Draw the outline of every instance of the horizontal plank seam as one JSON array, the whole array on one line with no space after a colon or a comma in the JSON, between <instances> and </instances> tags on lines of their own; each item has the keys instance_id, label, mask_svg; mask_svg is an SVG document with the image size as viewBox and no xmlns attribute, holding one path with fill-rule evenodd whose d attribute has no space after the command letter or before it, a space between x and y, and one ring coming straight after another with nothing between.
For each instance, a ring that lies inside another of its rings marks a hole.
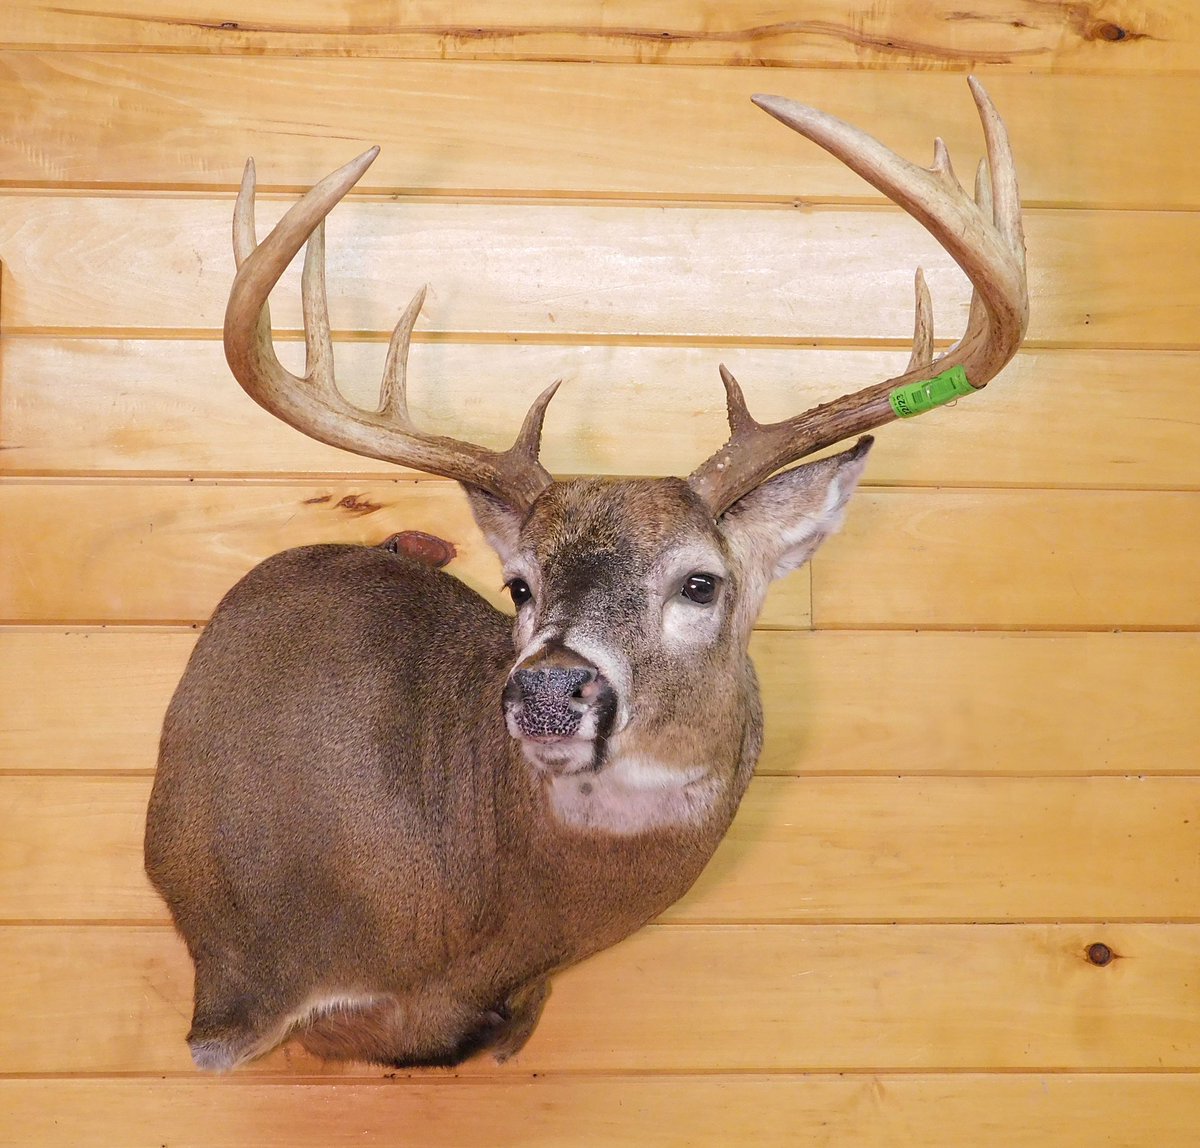
<instances>
[{"instance_id":1,"label":"horizontal plank seam","mask_svg":"<svg viewBox=\"0 0 1200 1148\"><path fill-rule=\"evenodd\" d=\"M450 187L415 185L370 185L353 188L339 201L346 204L377 205L400 211L407 206L531 207L540 209L559 207L753 211L802 211L808 214L885 214L898 218L906 213L892 200L864 189L863 194L800 194L797 190L782 193L635 191L580 188ZM0 199L8 196L28 198L175 200L223 203L238 192L240 183L221 181L206 183L151 181L16 180L0 178ZM1024 200L1021 208L1026 215L1081 211L1159 214L1194 214L1200 210L1200 203L1098 206L1085 200ZM256 204L286 204L310 190L310 183L256 183ZM325 173L314 171L314 181Z\"/></svg>"},{"instance_id":2,"label":"horizontal plank seam","mask_svg":"<svg viewBox=\"0 0 1200 1148\"><path fill-rule=\"evenodd\" d=\"M869 58L849 60L798 58L793 54L763 49L751 35L715 35L684 31L671 32L660 27L583 29L555 26L493 27L486 32L490 46L500 37L527 39L542 36L578 40L578 48L539 52L446 48L447 42L479 40L479 25L398 28L390 34L396 39L436 40L436 45L380 51L371 34L349 30L337 32L337 46L307 45L290 42L330 35L320 29L253 27L232 29L242 38L255 33L281 40L279 47L261 43L156 44L104 41L74 43L31 41L0 42L0 51L28 54L181 56L270 59L350 59L375 62L470 65L523 64L530 66L586 65L589 75L603 65L702 70L709 71L726 68L816 72L907 72L932 65L939 74L1010 74L1018 62L1022 71L1038 76L1080 76L1191 77L1198 69L1182 65L1140 68L1133 72L1110 66L1112 60L1089 64L1078 56L1066 60L1051 46L1034 49L955 49L953 59L934 44L896 47L884 39L866 42ZM688 47L698 42L740 55L695 59L685 55ZM610 50L613 39L633 39L638 49ZM216 34L226 30L216 24L193 22L191 28ZM767 40L792 35L767 28ZM355 40L371 45L371 51L353 51Z\"/></svg>"},{"instance_id":3,"label":"horizontal plank seam","mask_svg":"<svg viewBox=\"0 0 1200 1148\"><path fill-rule=\"evenodd\" d=\"M844 624L817 622L792 626L764 624L756 627L756 633L833 633L847 631L870 633L902 633L925 632L933 633L1052 634L1200 634L1200 623L1129 624L1118 621L1103 623L1070 625L1059 622L1042 624L1024 622L986 623L965 619L952 622L924 622L915 628L910 624L848 622ZM208 620L207 614L202 618L122 618L118 620L90 617L63 617L43 616L32 618L0 616L0 627L17 629L23 626L63 629L93 629L150 628L161 625L170 628L199 628ZM237 579L231 577L230 586Z\"/></svg>"},{"instance_id":4,"label":"horizontal plank seam","mask_svg":"<svg viewBox=\"0 0 1200 1148\"><path fill-rule=\"evenodd\" d=\"M426 330L412 334L411 343L441 346L513 346L532 345L561 348L566 352L598 345L632 349L741 350L751 351L775 348L798 351L864 352L910 354L912 337L769 335L735 334L691 334L536 331L475 331L463 329ZM223 336L217 328L22 325L4 327L5 340L40 342L204 342L220 345ZM1151 353L1186 356L1200 355L1200 341L1194 346L1163 346L1156 343L1132 347L1087 341L1035 339L1025 339L1016 357L1055 355L1098 355L1115 351L1135 355ZM338 329L331 333L336 342L388 345L392 332L381 329ZM300 328L273 329L273 342L302 344L305 336ZM939 337L934 348L948 348L953 340Z\"/></svg>"},{"instance_id":5,"label":"horizontal plank seam","mask_svg":"<svg viewBox=\"0 0 1200 1148\"><path fill-rule=\"evenodd\" d=\"M7 634L35 635L39 633L74 636L117 634L124 638L137 634L153 635L194 633L203 628L204 621L175 622L156 620L140 623L105 620L84 624L18 620L14 622L0 622L0 638ZM1188 638L1197 631L1195 627L1164 631L1156 628L1131 628L1125 629L1107 629L1101 632L1113 635L1146 633L1151 634L1174 633ZM829 628L825 632L851 636L858 634L865 636L880 633L879 627L847 624ZM936 627L898 624L886 628L885 632L918 636L925 633L942 634ZM1059 633L1064 636L1078 632L1070 629L1043 628L1021 631L1049 639ZM966 638L978 634L981 640L987 640L990 634L1008 634L1009 630L989 631L974 626L957 632ZM765 627L756 627L758 633L781 632ZM806 634L811 632L808 627L794 632Z\"/></svg>"},{"instance_id":6,"label":"horizontal plank seam","mask_svg":"<svg viewBox=\"0 0 1200 1148\"><path fill-rule=\"evenodd\" d=\"M449 485L453 482L405 468L394 471L314 470L276 470L266 471L243 469L202 470L197 468L164 469L158 468L94 469L5 466L5 451L19 452L20 446L0 442L0 484L9 479L70 483L82 483L92 480L125 480L141 484L181 482L191 485L241 485L278 483L372 483L402 481L443 482ZM1200 478L1193 486L1174 483L1124 483L986 482L941 479L924 482L907 479L867 479L859 484L859 490L884 491L1059 492L1161 494L1192 494L1200 492ZM565 481L585 473L557 472L556 479ZM610 472L614 477L658 477L654 475L636 475L626 472Z\"/></svg>"},{"instance_id":7,"label":"horizontal plank seam","mask_svg":"<svg viewBox=\"0 0 1200 1148\"><path fill-rule=\"evenodd\" d=\"M437 204L538 207L666 208L670 209L848 211L878 210L901 211L888 201L874 196L736 194L722 195L669 192L606 192L590 189L538 189L501 188L486 191L472 188L411 188L382 186L346 195L346 201L390 203L399 206ZM195 183L180 181L0 180L0 194L36 196L42 193L63 198L223 198L235 196L239 186L232 183ZM1118 213L1193 214L1200 210L1200 203L1185 201L1122 201L1069 199L1029 199L1021 202L1024 213ZM300 197L311 185L272 184L259 187L259 202Z\"/></svg>"},{"instance_id":8,"label":"horizontal plank seam","mask_svg":"<svg viewBox=\"0 0 1200 1148\"><path fill-rule=\"evenodd\" d=\"M1119 622L1070 624L1058 622L1040 624L1024 622L1002 623L983 623L966 620L946 622L923 622L918 626L897 623L823 622L814 619L808 626L798 627L764 624L755 628L760 632L827 632L899 633L918 632L941 633L1049 634L1110 634L1133 633L1158 634L1188 634L1200 632L1200 625L1189 623L1131 624Z\"/></svg>"},{"instance_id":9,"label":"horizontal plank seam","mask_svg":"<svg viewBox=\"0 0 1200 1148\"><path fill-rule=\"evenodd\" d=\"M31 622L19 622L11 624L0 623L0 638L6 635L20 634L24 635L42 633L66 636L84 636L99 635L119 631L124 637L134 633L157 634L175 634L194 633L201 628L200 623L163 623L155 622L139 625L113 624L109 622L102 622L94 625L77 627Z\"/></svg>"},{"instance_id":10,"label":"horizontal plank seam","mask_svg":"<svg viewBox=\"0 0 1200 1148\"><path fill-rule=\"evenodd\" d=\"M809 212L883 211L894 215L903 210L884 197L868 194L857 196L729 193L721 194L546 189L403 186L378 185L350 190L341 202L386 205L400 210L407 206L451 205L492 207L507 206L543 208L565 207L660 208L731 210L802 210ZM119 199L156 200L223 201L237 194L240 185L230 182L195 183L162 181L30 180L0 179L0 197ZM1196 204L1174 208L1153 206L1075 207L1079 201L1049 201L1043 206L1023 200L1023 211L1104 210L1191 213L1200 209ZM287 203L307 192L310 184L256 183L256 204Z\"/></svg>"},{"instance_id":11,"label":"horizontal plank seam","mask_svg":"<svg viewBox=\"0 0 1200 1148\"><path fill-rule=\"evenodd\" d=\"M247 472L185 470L172 472L96 471L55 472L45 469L23 473L0 471L0 487L121 487L136 486L270 489L305 484L328 484L351 481L401 489L432 486L445 490L454 489L457 480L406 468L390 471L293 471ZM1196 493L1194 487L1166 484L1143 487L1060 483L1014 484L893 481L879 482L866 478L856 489L877 494L907 494L935 498L945 492L970 491L1002 495L1018 492L1073 492L1096 495L1113 494L1185 496ZM576 476L574 472L560 472L556 477L562 482ZM620 477L655 477L628 473Z\"/></svg>"},{"instance_id":12,"label":"horizontal plank seam","mask_svg":"<svg viewBox=\"0 0 1200 1148\"><path fill-rule=\"evenodd\" d=\"M799 333L785 335L632 333L537 331L474 331L454 330L414 332L413 344L488 346L550 346L569 350L599 346L621 348L746 349L761 349L910 352L911 337L812 336ZM221 342L221 333L217 328L79 326L9 324L4 327L5 337L50 340L176 342ZM1200 351L1200 339L1182 343L1037 339L1025 339L1020 354L1063 353L1145 352L1194 354ZM372 329L339 329L332 332L333 341L387 344L391 332ZM273 331L274 341L302 343L305 336L297 327ZM949 340L939 340L937 346L949 346Z\"/></svg>"},{"instance_id":13,"label":"horizontal plank seam","mask_svg":"<svg viewBox=\"0 0 1200 1148\"><path fill-rule=\"evenodd\" d=\"M527 1071L474 1069L459 1075L423 1074L377 1069L379 1076L368 1075L370 1068L325 1075L292 1074L285 1068L273 1070L238 1068L236 1076L222 1081L221 1088L310 1085L345 1088L363 1085L388 1087L425 1086L468 1088L473 1085L526 1085L535 1080L578 1080L592 1078L604 1080L760 1078L773 1080L851 1077L950 1077L979 1076L1041 1077L1046 1075L1084 1077L1144 1076L1185 1077L1200 1075L1200 1066L1084 1066L1056 1065L1006 1066L973 1065L955 1066L858 1065L822 1066L775 1069L756 1067L716 1069L709 1067L586 1068ZM213 1088L213 1078L196 1070L172 1070L0 1072L0 1082L88 1080L93 1081L150 1080L194 1083L199 1087Z\"/></svg>"},{"instance_id":14,"label":"horizontal plank seam","mask_svg":"<svg viewBox=\"0 0 1200 1148\"><path fill-rule=\"evenodd\" d=\"M961 769L896 771L892 770L799 770L792 772L776 769L756 770L754 776L761 779L793 780L799 783L898 780L914 781L967 780L1022 781L1033 782L1050 780L1086 782L1090 780L1121 780L1151 783L1158 780L1200 780L1200 771L1175 769L1130 771L1117 769L1080 771L1058 770L1033 771L975 770ZM152 779L156 771L151 767L82 767L53 769L16 766L0 766L0 784L6 779L31 778L58 778L81 782L91 780Z\"/></svg>"},{"instance_id":15,"label":"horizontal plank seam","mask_svg":"<svg viewBox=\"0 0 1200 1148\"><path fill-rule=\"evenodd\" d=\"M758 633L836 633L845 631L867 633L946 633L1035 634L1200 634L1200 623L1129 624L1121 622L1066 624L1060 622L1040 624L1024 622L986 623L966 619L952 622L924 622L915 627L910 623L814 623L791 626L763 624L755 628ZM43 616L32 618L0 616L0 627L18 629L27 625L32 628L116 630L126 628L201 628L209 618L205 616L200 618L122 618L117 620L91 617L63 617Z\"/></svg>"},{"instance_id":16,"label":"horizontal plank seam","mask_svg":"<svg viewBox=\"0 0 1200 1148\"><path fill-rule=\"evenodd\" d=\"M683 1080L718 1081L729 1075L779 1083L791 1079L812 1082L824 1079L833 1081L845 1076L915 1077L978 1076L982 1082L994 1075L1040 1077L1043 1071L1026 1068L965 1068L931 1069L899 1067L880 1071L871 1069L831 1070L826 1068L797 1071L764 1069L692 1070L659 1069L652 1072L624 1069L596 1069L586 1070L546 1069L521 1073L508 1069L491 1074L387 1072L380 1068L378 1076L330 1073L322 1074L275 1072L243 1068L220 1084L221 1090L264 1087L321 1086L342 1089L362 1087L431 1087L452 1089L502 1085L523 1088L533 1081L573 1080L592 1076L609 1081L624 1080L634 1084L651 1075ZM213 1087L212 1077L194 1070L149 1071L81 1071L0 1072L0 1082L17 1083L45 1080L116 1081L163 1079L209 1089ZM1194 1069L1149 1067L1130 1070L1098 1068L1055 1070L1056 1075L1112 1077L1118 1075L1189 1077L1197 1075Z\"/></svg>"},{"instance_id":17,"label":"horizontal plank seam","mask_svg":"<svg viewBox=\"0 0 1200 1148\"><path fill-rule=\"evenodd\" d=\"M893 918L828 918L758 921L754 919L740 920L655 920L643 926L638 932L697 929L728 931L744 930L749 927L773 930L801 930L838 928L879 930L884 929L973 928L1025 930L1050 926L1065 929L1093 928L1098 931L1115 926L1145 926L1159 928L1194 928L1200 924L1200 918L1108 917L1089 916L1077 918L1048 917L1044 918L928 918L899 919ZM155 931L174 934L174 927L169 921L140 918L111 919L67 918L61 920L49 919L14 918L0 921L0 927L18 930L101 930L125 929L143 932Z\"/></svg>"},{"instance_id":18,"label":"horizontal plank seam","mask_svg":"<svg viewBox=\"0 0 1200 1148\"><path fill-rule=\"evenodd\" d=\"M1193 927L1200 924L1200 916L1106 916L1099 920L1093 916L1073 917L1057 915L1003 918L999 917L839 917L835 916L774 918L742 917L702 918L684 917L655 921L643 927L678 931L693 928L809 929L879 927L903 929L925 927L1033 927L1050 925L1068 927L1094 927L1098 934L1113 926ZM169 922L156 918L47 918L0 918L0 928L24 929L45 928L150 929L154 928L173 929Z\"/></svg>"}]
</instances>

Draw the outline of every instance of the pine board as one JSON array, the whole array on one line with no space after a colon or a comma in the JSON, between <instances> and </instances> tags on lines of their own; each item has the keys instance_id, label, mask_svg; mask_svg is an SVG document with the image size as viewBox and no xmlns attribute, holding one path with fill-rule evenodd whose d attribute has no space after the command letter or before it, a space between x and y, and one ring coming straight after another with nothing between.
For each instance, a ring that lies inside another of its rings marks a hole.
<instances>
[{"instance_id":1,"label":"pine board","mask_svg":"<svg viewBox=\"0 0 1200 1148\"><path fill-rule=\"evenodd\" d=\"M889 778L805 779L764 777L754 780L730 831L696 888L664 917L671 922L753 923L1087 920L1195 919L1200 897L1200 778L1122 779ZM142 873L142 842L149 778L75 777L8 777L0 779L0 805L9 828L0 845L0 919L165 922L169 918Z\"/></svg>"},{"instance_id":2,"label":"pine board","mask_svg":"<svg viewBox=\"0 0 1200 1148\"><path fill-rule=\"evenodd\" d=\"M1194 745L1200 744L1200 710L1194 704L1195 682L1200 680L1200 635L1137 633L1059 634L761 631L751 645L763 692L767 734L758 772L764 775L931 775L946 774L1066 776L1185 774L1195 771ZM193 632L120 627L101 631L26 628L0 629L0 771L145 772L153 768L162 717L194 642ZM879 698L902 698L902 704L875 706Z\"/></svg>"},{"instance_id":3,"label":"pine board","mask_svg":"<svg viewBox=\"0 0 1200 1148\"><path fill-rule=\"evenodd\" d=\"M562 1148L625 1148L632 1144L666 1148L752 1144L757 1148L842 1147L996 1148L1146 1148L1191 1148L1200 1093L1194 1076L1167 1075L907 1074L894 1075L677 1076L666 1078L610 1076L601 1079L564 1076L486 1080L430 1079L278 1084L232 1080L0 1080L0 1102L7 1115L3 1144L64 1148L242 1148L325 1148L342 1143L381 1148Z\"/></svg>"},{"instance_id":4,"label":"pine board","mask_svg":"<svg viewBox=\"0 0 1200 1148\"><path fill-rule=\"evenodd\" d=\"M731 208L388 202L354 199L335 210L328 224L330 312L335 331L384 332L421 284L431 284L420 331L465 334L503 341L525 337L563 341L703 340L736 345L748 339L852 344L881 339L907 346L912 334L912 269L923 263L935 302L938 335L955 338L963 331L969 294L965 279L929 235L897 209L878 207ZM232 274L229 197L14 195L0 197L0 258L8 265L0 318L7 333L172 334L219 331ZM1200 245L1200 212L1027 211L1032 315L1028 338L1036 344L1143 349L1195 349L1199 344L1192 317L1200 306L1200 279L1191 273L1191 256ZM278 330L300 326L298 267L285 274L272 308ZM271 199L259 213L261 229L281 213L284 203Z\"/></svg>"},{"instance_id":5,"label":"pine board","mask_svg":"<svg viewBox=\"0 0 1200 1148\"><path fill-rule=\"evenodd\" d=\"M846 532L769 608L765 624L826 630L765 629L754 637L769 721L762 773L713 868L666 922L562 978L536 1042L517 1065L396 1080L280 1056L228 1082L196 1077L184 1052L191 970L168 928L47 923L0 928L0 1144L790 1144L1192 1147L1197 1109L1196 684L1196 491L1197 212L1200 18L1187 2L807 3L533 2L498 20L495 5L354 3L244 1L233 15L200 1L9 0L0 23L0 260L0 468L24 478L0 485L0 596L38 623L68 615L116 624L111 632L32 625L0 630L0 901L25 917L161 912L140 883L136 840L161 714L194 637L192 630L127 627L132 618L200 621L229 582L262 552L314 536L383 537L381 506L401 487L403 509L467 539L460 567L490 594L498 585L444 488L421 495L377 465L316 446L260 415L231 384L215 343L229 280L229 191L247 152L258 156L268 222L295 192L369 142L386 148L359 192L331 223L333 308L348 391L369 403L387 328L420 281L434 283L414 354L416 402L433 425L501 445L544 380L572 377L551 417L546 458L557 472L684 472L721 437L716 361L727 360L765 418L888 373L910 328L911 267L930 262L942 338L962 327L966 290L934 246L851 174L747 105L751 90L778 91L843 113L920 162L941 133L965 176L980 146L962 72L981 71L1013 133L1027 206L1034 323L1025 352L988 393L883 436ZM916 626L1050 626L1046 633L916 632ZM298 324L292 274L274 309L284 328ZM1104 970L1083 959L1099 939L1119 954ZM1119 633L1124 624L1192 632Z\"/></svg>"},{"instance_id":6,"label":"pine board","mask_svg":"<svg viewBox=\"0 0 1200 1148\"><path fill-rule=\"evenodd\" d=\"M520 414L549 379L566 377L548 416L541 458L555 474L688 474L728 433L716 364L724 360L737 375L759 420L779 420L903 369L905 353L803 348L421 343L411 348L409 381L411 407L423 427L503 450L514 437ZM0 472L29 475L84 475L359 474L395 476L398 468L318 444L259 409L233 381L218 343L210 340L102 340L30 336L7 339L0 351ZM1027 351L981 395L879 433L865 481L872 485L1093 487L1200 489L1195 457L1200 449L1200 356L1194 352ZM337 348L339 380L349 397L364 407L374 405L385 352L378 342L342 342Z\"/></svg>"},{"instance_id":7,"label":"pine board","mask_svg":"<svg viewBox=\"0 0 1200 1148\"><path fill-rule=\"evenodd\" d=\"M1194 628L1200 625L1200 604L1192 574L1200 560L1200 501L1187 493L1098 491L940 491L875 489L857 493L842 534L826 544L811 565L815 624L821 627ZM0 542L0 620L12 622L192 622L207 619L223 592L256 561L288 546L321 541L381 542L397 530L420 530L449 539L459 550L450 570L498 604L503 600L499 564L477 533L459 489L446 482L369 481L267 482L35 482L14 479L0 485L0 513L8 527ZM795 628L809 625L807 571L776 581L760 622L769 628Z\"/></svg>"},{"instance_id":8,"label":"pine board","mask_svg":"<svg viewBox=\"0 0 1200 1148\"><path fill-rule=\"evenodd\" d=\"M246 156L254 155L264 186L303 187L375 142L384 153L361 183L363 190L650 198L879 198L860 178L750 105L750 96L762 90L808 103L857 124L915 162L928 163L934 136L944 136L964 178L971 179L982 145L978 119L962 75L933 72L762 72L739 68L684 69L619 66L585 69L572 64L424 62L353 58L316 59L50 52L0 54L0 171L8 186L208 188L237 186ZM988 75L986 84L1012 135L1026 203L1123 208L1194 208L1200 205L1200 157L1176 141L1200 136L1200 75L1173 75L1156 78L1152 100L1145 99L1145 77L1105 75ZM1093 146L1099 133L1123 141L1120 148Z\"/></svg>"},{"instance_id":9,"label":"pine board","mask_svg":"<svg viewBox=\"0 0 1200 1148\"><path fill-rule=\"evenodd\" d=\"M758 769L764 775L925 776L947 774L1062 776L1189 774L1195 770L1194 746L1200 743L1200 712L1193 701L1200 676L1200 635L1189 633L944 633L818 631L810 633L758 632L751 647L762 686L767 735ZM8 700L0 715L0 769L18 771L150 771L158 751L158 726L195 640L192 632L129 629L66 631L28 627L0 631L0 695ZM901 697L902 703L878 708L871 699Z\"/></svg>"},{"instance_id":10,"label":"pine board","mask_svg":"<svg viewBox=\"0 0 1200 1148\"><path fill-rule=\"evenodd\" d=\"M827 544L812 563L813 623L819 627L890 626L1118 628L1130 627L1194 628L1200 625L1200 599L1194 574L1200 563L1200 501L1193 494L1071 491L929 491L871 490L857 494L842 533Z\"/></svg>"},{"instance_id":11,"label":"pine board","mask_svg":"<svg viewBox=\"0 0 1200 1148\"><path fill-rule=\"evenodd\" d=\"M291 546L327 542L378 544L399 530L418 530L444 537L458 549L452 572L500 606L504 597L499 562L475 527L458 486L445 482L423 483L392 481L364 483L190 483L10 484L0 489L8 535L0 564L0 598L23 621L83 618L110 621L204 621L232 584L262 558Z\"/></svg>"},{"instance_id":12,"label":"pine board","mask_svg":"<svg viewBox=\"0 0 1200 1148\"><path fill-rule=\"evenodd\" d=\"M8 525L0 540L0 621L198 622L206 620L229 587L258 561L291 546L330 542L377 545L398 531L417 530L449 540L458 553L448 569L499 608L508 608L499 562L475 526L460 488L449 482L380 481L252 482L227 484L94 482L49 484L13 480L0 486L0 517ZM774 584L762 617L783 628L808 625L809 573L804 569Z\"/></svg>"},{"instance_id":13,"label":"pine board","mask_svg":"<svg viewBox=\"0 0 1200 1148\"><path fill-rule=\"evenodd\" d=\"M1200 680L1200 633L853 632L820 630L810 633L760 632L752 648L760 673L768 730L759 771L766 773L911 774L952 773L1063 775L1194 773L1200 734L1200 708L1195 705L1196 682Z\"/></svg>"},{"instance_id":14,"label":"pine board","mask_svg":"<svg viewBox=\"0 0 1200 1148\"><path fill-rule=\"evenodd\" d=\"M1014 1070L1196 1071L1200 1064L1200 1005L1193 986L1200 953L1200 925L654 926L560 976L537 1032L519 1060L498 1068L485 1059L467 1064L461 1074L520 1077L532 1072L698 1072L718 1063L723 1072ZM0 1032L0 1073L192 1074L186 1046L192 975L184 947L167 928L52 925L0 928L0 962L8 973L0 987L0 1012L22 1018L22 1025ZM280 1050L255 1066L269 1075L333 1073L304 1053ZM1102 941L1118 956L1103 968L1087 961L1088 947ZM380 1075L361 1067L345 1074Z\"/></svg>"},{"instance_id":15,"label":"pine board","mask_svg":"<svg viewBox=\"0 0 1200 1148\"><path fill-rule=\"evenodd\" d=\"M20 48L113 48L132 51L167 50L191 53L312 54L430 58L632 61L647 64L698 63L853 68L1083 70L1109 73L1196 69L1198 35L1194 9L1184 0L1157 0L1152 8L1132 0L1109 0L1100 6L1048 5L1040 0L976 0L968 6L952 2L810 0L800 12L773 0L727 0L719 5L658 0L597 0L565 6L550 0L525 0L518 19L498 21L495 7L486 0L459 0L451 6L425 3L398 9L382 0L340 6L309 0L289 3L285 21L271 0L247 0L235 15L204 0L178 0L166 19L155 0L129 0L101 4L93 0L10 0L2 43Z\"/></svg>"}]
</instances>

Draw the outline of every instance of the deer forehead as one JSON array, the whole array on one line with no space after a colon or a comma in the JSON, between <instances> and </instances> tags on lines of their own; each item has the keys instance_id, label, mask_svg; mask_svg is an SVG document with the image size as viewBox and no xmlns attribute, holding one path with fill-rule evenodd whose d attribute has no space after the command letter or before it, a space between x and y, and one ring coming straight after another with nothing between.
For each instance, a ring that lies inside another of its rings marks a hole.
<instances>
[{"instance_id":1,"label":"deer forehead","mask_svg":"<svg viewBox=\"0 0 1200 1148\"><path fill-rule=\"evenodd\" d=\"M723 565L726 545L705 507L682 480L584 478L554 484L535 503L521 531L522 550L549 577L559 574L570 578L603 579L617 572L642 579L658 571L674 555L703 556Z\"/></svg>"}]
</instances>

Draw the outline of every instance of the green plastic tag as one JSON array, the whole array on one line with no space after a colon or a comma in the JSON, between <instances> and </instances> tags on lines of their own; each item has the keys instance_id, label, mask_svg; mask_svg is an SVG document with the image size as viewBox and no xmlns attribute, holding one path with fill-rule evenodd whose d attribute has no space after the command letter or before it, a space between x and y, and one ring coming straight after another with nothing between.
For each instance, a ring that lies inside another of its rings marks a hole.
<instances>
[{"instance_id":1,"label":"green plastic tag","mask_svg":"<svg viewBox=\"0 0 1200 1148\"><path fill-rule=\"evenodd\" d=\"M956 366L926 381L897 387L889 394L889 401L893 411L898 418L911 418L939 406L955 401L958 397L972 393L976 389L968 382L964 369L960 366Z\"/></svg>"}]
</instances>

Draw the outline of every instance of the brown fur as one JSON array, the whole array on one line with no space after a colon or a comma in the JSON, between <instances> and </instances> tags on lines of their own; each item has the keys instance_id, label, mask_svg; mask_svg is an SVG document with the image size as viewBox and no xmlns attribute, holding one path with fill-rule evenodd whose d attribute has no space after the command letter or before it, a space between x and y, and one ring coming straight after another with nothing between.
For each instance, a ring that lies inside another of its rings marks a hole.
<instances>
[{"instance_id":1,"label":"brown fur","mask_svg":"<svg viewBox=\"0 0 1200 1148\"><path fill-rule=\"evenodd\" d=\"M199 1066L225 1070L294 1034L317 1055L398 1065L452 1064L485 1047L501 1058L519 1051L538 1021L552 973L622 939L689 889L720 840L747 785L762 739L757 687L746 649L750 627L783 547L760 539L784 534L780 490L790 519L804 522L805 556L834 528L866 454L862 449L779 476L773 495L714 524L684 482L588 480L552 485L524 518L479 491L469 491L478 520L503 559L539 583L515 624L453 578L400 554L363 547L310 545L262 562L227 594L199 642L166 716L145 839L146 869L169 906L196 966L195 1010L189 1040ZM532 632L575 635L618 667L625 718L594 770L557 778L535 767L506 728L501 696L518 654ZM721 599L711 609L677 601L664 558L684 547L721 556L727 571Z\"/></svg>"}]
</instances>

